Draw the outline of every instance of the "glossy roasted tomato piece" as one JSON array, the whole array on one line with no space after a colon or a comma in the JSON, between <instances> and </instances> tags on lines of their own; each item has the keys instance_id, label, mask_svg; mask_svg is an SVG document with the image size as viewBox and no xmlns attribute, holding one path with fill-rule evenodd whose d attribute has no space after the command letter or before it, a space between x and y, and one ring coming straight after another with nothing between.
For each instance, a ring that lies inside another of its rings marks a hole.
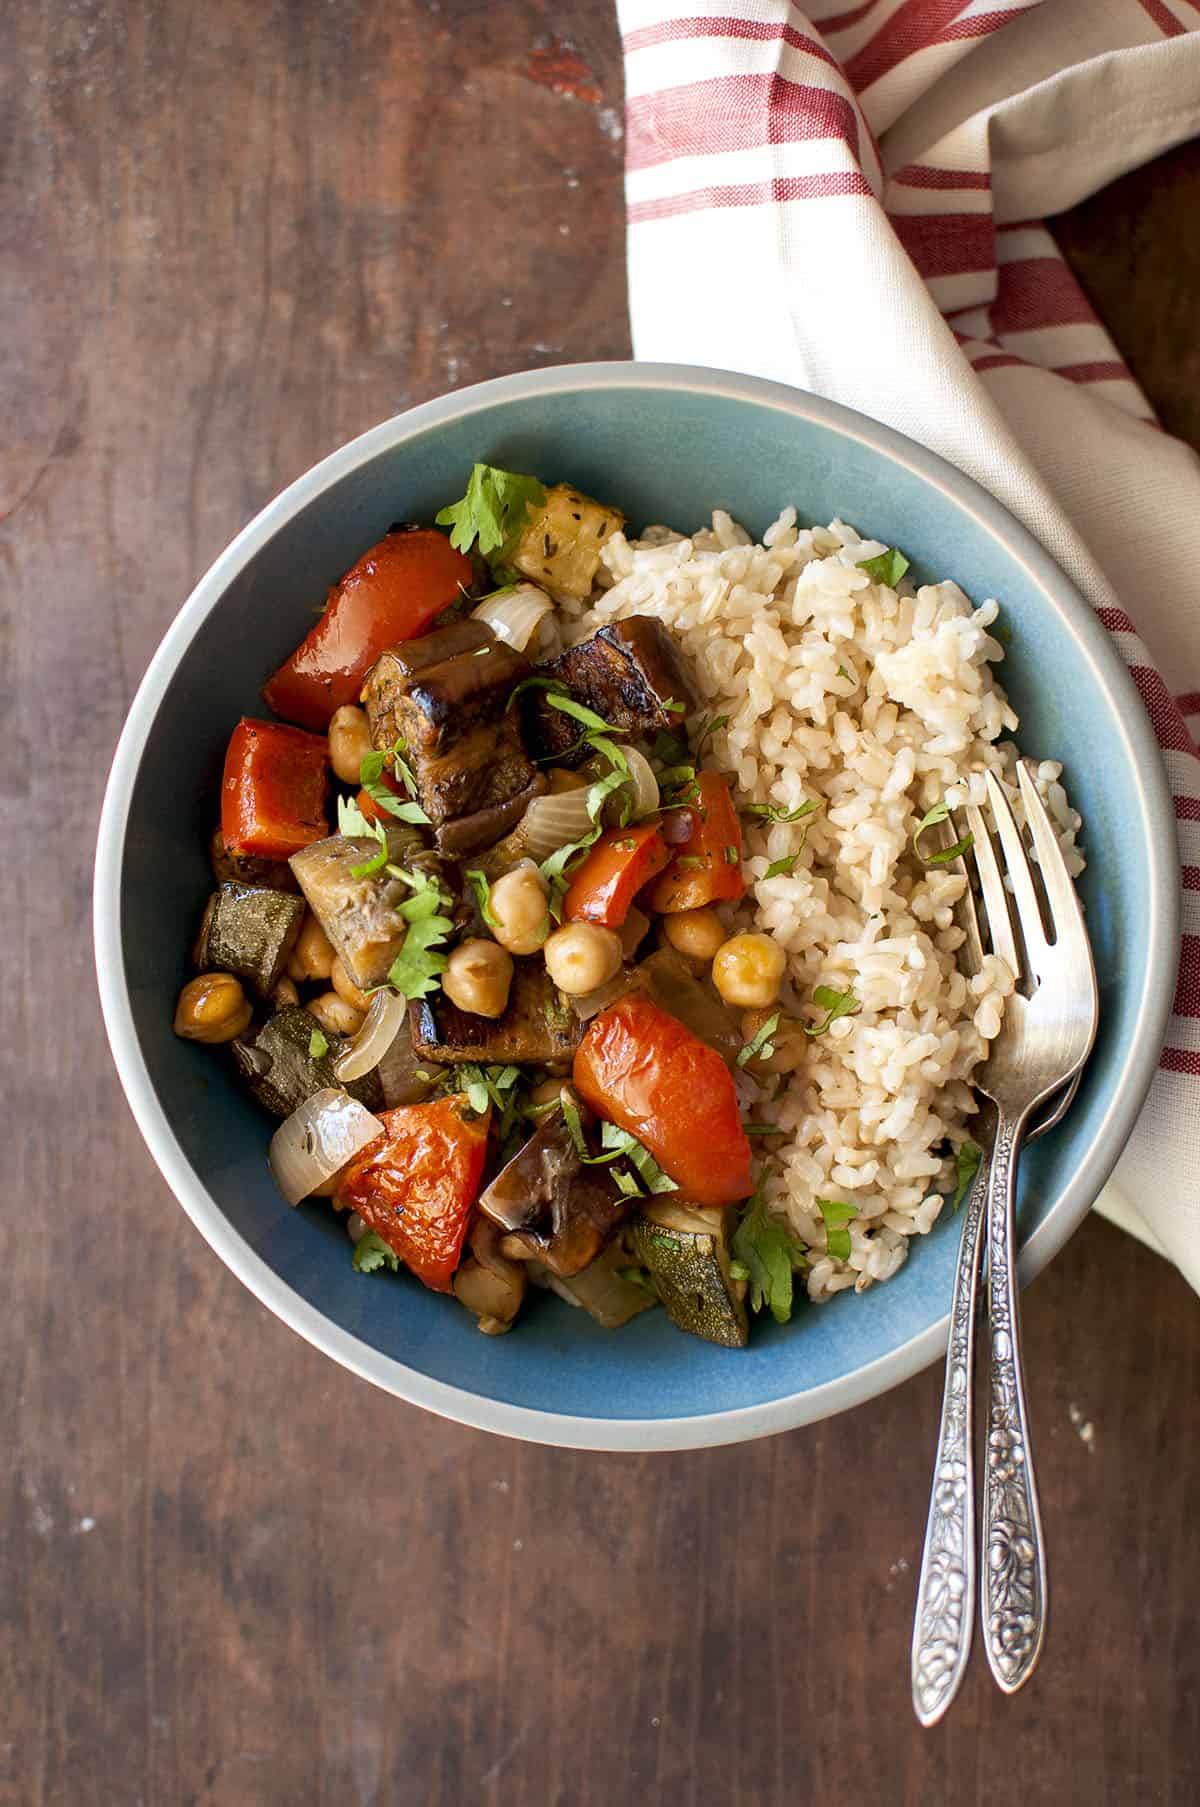
<instances>
[{"instance_id":1,"label":"glossy roasted tomato piece","mask_svg":"<svg viewBox=\"0 0 1200 1807\"><path fill-rule=\"evenodd\" d=\"M681 1191L701 1205L726 1206L746 1198L752 1190L751 1147L743 1129L733 1079L720 1055L644 994L631 993L593 1019L574 1057L573 1083L590 1108L640 1140Z\"/></svg>"},{"instance_id":2,"label":"glossy roasted tomato piece","mask_svg":"<svg viewBox=\"0 0 1200 1807\"><path fill-rule=\"evenodd\" d=\"M221 830L226 854L282 860L328 834L325 805L328 777L328 741L283 724L243 718L234 730L225 757L221 799Z\"/></svg>"},{"instance_id":3,"label":"glossy roasted tomato piece","mask_svg":"<svg viewBox=\"0 0 1200 1807\"><path fill-rule=\"evenodd\" d=\"M264 698L275 714L308 728L324 730L338 706L358 702L363 680L382 653L392 646L425 633L434 618L472 584L472 563L437 529L394 529L358 560L331 592L320 620L264 687Z\"/></svg>"},{"instance_id":4,"label":"glossy roasted tomato piece","mask_svg":"<svg viewBox=\"0 0 1200 1807\"><path fill-rule=\"evenodd\" d=\"M338 1202L355 1211L430 1289L448 1293L461 1256L471 1212L479 1191L487 1148L490 1112L477 1116L465 1095L454 1095L379 1113L386 1132L349 1168L338 1191Z\"/></svg>"},{"instance_id":5,"label":"glossy roasted tomato piece","mask_svg":"<svg viewBox=\"0 0 1200 1807\"><path fill-rule=\"evenodd\" d=\"M676 913L740 898L747 888L741 869L742 839L740 823L727 779L721 774L704 770L698 776L699 798L664 817L663 833L671 851L671 861L649 887L641 902L655 913Z\"/></svg>"},{"instance_id":6,"label":"glossy roasted tomato piece","mask_svg":"<svg viewBox=\"0 0 1200 1807\"><path fill-rule=\"evenodd\" d=\"M564 899L564 915L567 920L587 920L612 929L622 927L639 890L667 865L669 854L656 823L645 823L603 833L574 874Z\"/></svg>"}]
</instances>

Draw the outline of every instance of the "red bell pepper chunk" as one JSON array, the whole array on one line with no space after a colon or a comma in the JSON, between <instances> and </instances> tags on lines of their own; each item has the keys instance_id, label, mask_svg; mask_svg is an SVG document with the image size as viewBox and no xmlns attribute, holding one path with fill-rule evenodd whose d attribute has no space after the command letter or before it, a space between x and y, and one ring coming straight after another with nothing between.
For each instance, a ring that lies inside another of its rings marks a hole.
<instances>
[{"instance_id":1,"label":"red bell pepper chunk","mask_svg":"<svg viewBox=\"0 0 1200 1807\"><path fill-rule=\"evenodd\" d=\"M671 844L672 860L650 886L642 903L655 913L674 913L741 898L747 887L741 871L742 840L740 823L726 777L706 770L698 775L699 798L677 810L670 811L664 821L664 838Z\"/></svg>"},{"instance_id":2,"label":"red bell pepper chunk","mask_svg":"<svg viewBox=\"0 0 1200 1807\"><path fill-rule=\"evenodd\" d=\"M726 1206L748 1197L752 1189L751 1148L741 1123L734 1083L721 1056L643 993L632 992L593 1019L573 1059L573 1084L589 1107L640 1140L682 1192L701 1205Z\"/></svg>"},{"instance_id":3,"label":"red bell pepper chunk","mask_svg":"<svg viewBox=\"0 0 1200 1807\"><path fill-rule=\"evenodd\" d=\"M449 1293L452 1277L459 1263L471 1213L479 1191L487 1149L490 1112L476 1116L463 1094L380 1112L386 1136L372 1143L348 1170L338 1192L338 1202L355 1211L429 1288Z\"/></svg>"},{"instance_id":4,"label":"red bell pepper chunk","mask_svg":"<svg viewBox=\"0 0 1200 1807\"><path fill-rule=\"evenodd\" d=\"M608 831L600 837L576 872L565 896L563 908L566 920L587 920L615 930L623 925L638 891L666 866L670 856L656 823L649 823Z\"/></svg>"},{"instance_id":5,"label":"red bell pepper chunk","mask_svg":"<svg viewBox=\"0 0 1200 1807\"><path fill-rule=\"evenodd\" d=\"M320 620L264 687L264 698L276 714L312 729L324 730L338 706L358 702L364 679L381 654L391 646L424 633L434 618L472 582L472 563L437 529L393 530L365 554L331 591Z\"/></svg>"},{"instance_id":6,"label":"red bell pepper chunk","mask_svg":"<svg viewBox=\"0 0 1200 1807\"><path fill-rule=\"evenodd\" d=\"M243 718L234 730L226 754L222 783L221 824L225 848L232 854L283 860L314 841L323 839L329 832L324 810L327 785L328 741L282 724Z\"/></svg>"}]
</instances>

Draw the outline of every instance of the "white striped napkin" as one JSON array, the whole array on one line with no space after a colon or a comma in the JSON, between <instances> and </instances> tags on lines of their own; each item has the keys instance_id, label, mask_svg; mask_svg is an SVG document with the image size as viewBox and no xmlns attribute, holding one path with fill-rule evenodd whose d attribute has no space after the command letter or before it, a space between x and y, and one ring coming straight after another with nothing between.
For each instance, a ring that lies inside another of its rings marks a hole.
<instances>
[{"instance_id":1,"label":"white striped napkin","mask_svg":"<svg viewBox=\"0 0 1200 1807\"><path fill-rule=\"evenodd\" d=\"M807 15L786 0L617 0L626 58L629 286L635 355L760 373L844 402L912 436L981 482L1026 524L1089 597L1129 663L1161 745L1175 799L1183 859L1184 941L1174 1013L1152 1093L1101 1207L1162 1248L1200 1291L1200 758L1190 728L1200 734L1200 610L1194 578L1200 466L1193 452L1165 435L1041 221L1200 128L1200 0L870 0L843 10L835 0L814 0Z\"/></svg>"}]
</instances>

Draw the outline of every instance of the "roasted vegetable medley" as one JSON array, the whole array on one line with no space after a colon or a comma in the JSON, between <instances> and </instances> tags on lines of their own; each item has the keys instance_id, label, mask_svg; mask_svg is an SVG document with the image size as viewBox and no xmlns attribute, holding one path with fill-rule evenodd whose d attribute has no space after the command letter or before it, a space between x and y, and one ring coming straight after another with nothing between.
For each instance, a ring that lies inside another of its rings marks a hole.
<instances>
[{"instance_id":1,"label":"roasted vegetable medley","mask_svg":"<svg viewBox=\"0 0 1200 1807\"><path fill-rule=\"evenodd\" d=\"M345 1213L359 1272L406 1269L429 1288L455 1295L489 1335L511 1328L532 1285L551 1289L613 1329L660 1302L677 1326L724 1346L746 1344L749 1308L788 1306L802 1253L754 1195L756 1155L744 1123L747 1084L769 1091L801 1063L812 1027L782 1015L783 949L766 933L737 931L733 910L744 891L739 813L730 779L705 761L711 735L671 636L656 618L631 616L572 644L567 604L591 595L607 540L624 527L621 513L574 490L477 464L464 497L429 526L394 526L334 587L317 624L263 688L276 719L242 719L230 737L211 855L214 881L174 1020L179 1036L224 1046L247 1087L278 1124L270 1164L287 1203L320 1196Z\"/></svg>"}]
</instances>

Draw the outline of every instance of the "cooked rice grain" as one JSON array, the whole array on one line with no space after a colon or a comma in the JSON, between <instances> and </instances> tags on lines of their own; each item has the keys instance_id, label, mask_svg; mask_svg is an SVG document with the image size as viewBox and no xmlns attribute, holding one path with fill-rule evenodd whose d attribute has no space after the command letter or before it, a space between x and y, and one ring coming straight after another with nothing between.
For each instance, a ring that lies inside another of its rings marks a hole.
<instances>
[{"instance_id":1,"label":"cooked rice grain","mask_svg":"<svg viewBox=\"0 0 1200 1807\"><path fill-rule=\"evenodd\" d=\"M823 807L798 825L743 818L748 897L724 912L729 924L767 929L789 952L782 1005L808 1021L815 986L852 991L863 1007L811 1041L806 1062L778 1100L739 1075L747 1119L777 1124L787 1137L781 1153L764 1161L764 1196L812 1250L806 1286L814 1300L888 1279L905 1261L909 1237L929 1231L954 1187L953 1151L969 1134L975 1100L968 1081L1001 1024L1013 974L993 955L970 980L956 964L963 937L954 916L966 880L946 867L922 867L912 854L910 837L933 804L983 803L986 770L997 772L1020 815L1012 741L996 744L1018 721L992 671L1004 648L989 631L999 611L994 600L975 607L954 582L894 590L874 583L858 564L886 550L842 522L802 531L788 507L757 544L723 511L691 539L657 527L633 543L618 534L604 548L606 592L578 615L570 636L579 639L606 621L638 613L659 616L681 641L707 714L730 717L712 740L709 760L734 777L742 803L773 803L788 811L816 798ZM1058 762L1046 761L1036 773L1073 873L1083 867L1075 841L1080 822L1067 803ZM829 1257L819 1199L853 1203L849 1259ZM799 850L793 873L766 878L767 867Z\"/></svg>"}]
</instances>

